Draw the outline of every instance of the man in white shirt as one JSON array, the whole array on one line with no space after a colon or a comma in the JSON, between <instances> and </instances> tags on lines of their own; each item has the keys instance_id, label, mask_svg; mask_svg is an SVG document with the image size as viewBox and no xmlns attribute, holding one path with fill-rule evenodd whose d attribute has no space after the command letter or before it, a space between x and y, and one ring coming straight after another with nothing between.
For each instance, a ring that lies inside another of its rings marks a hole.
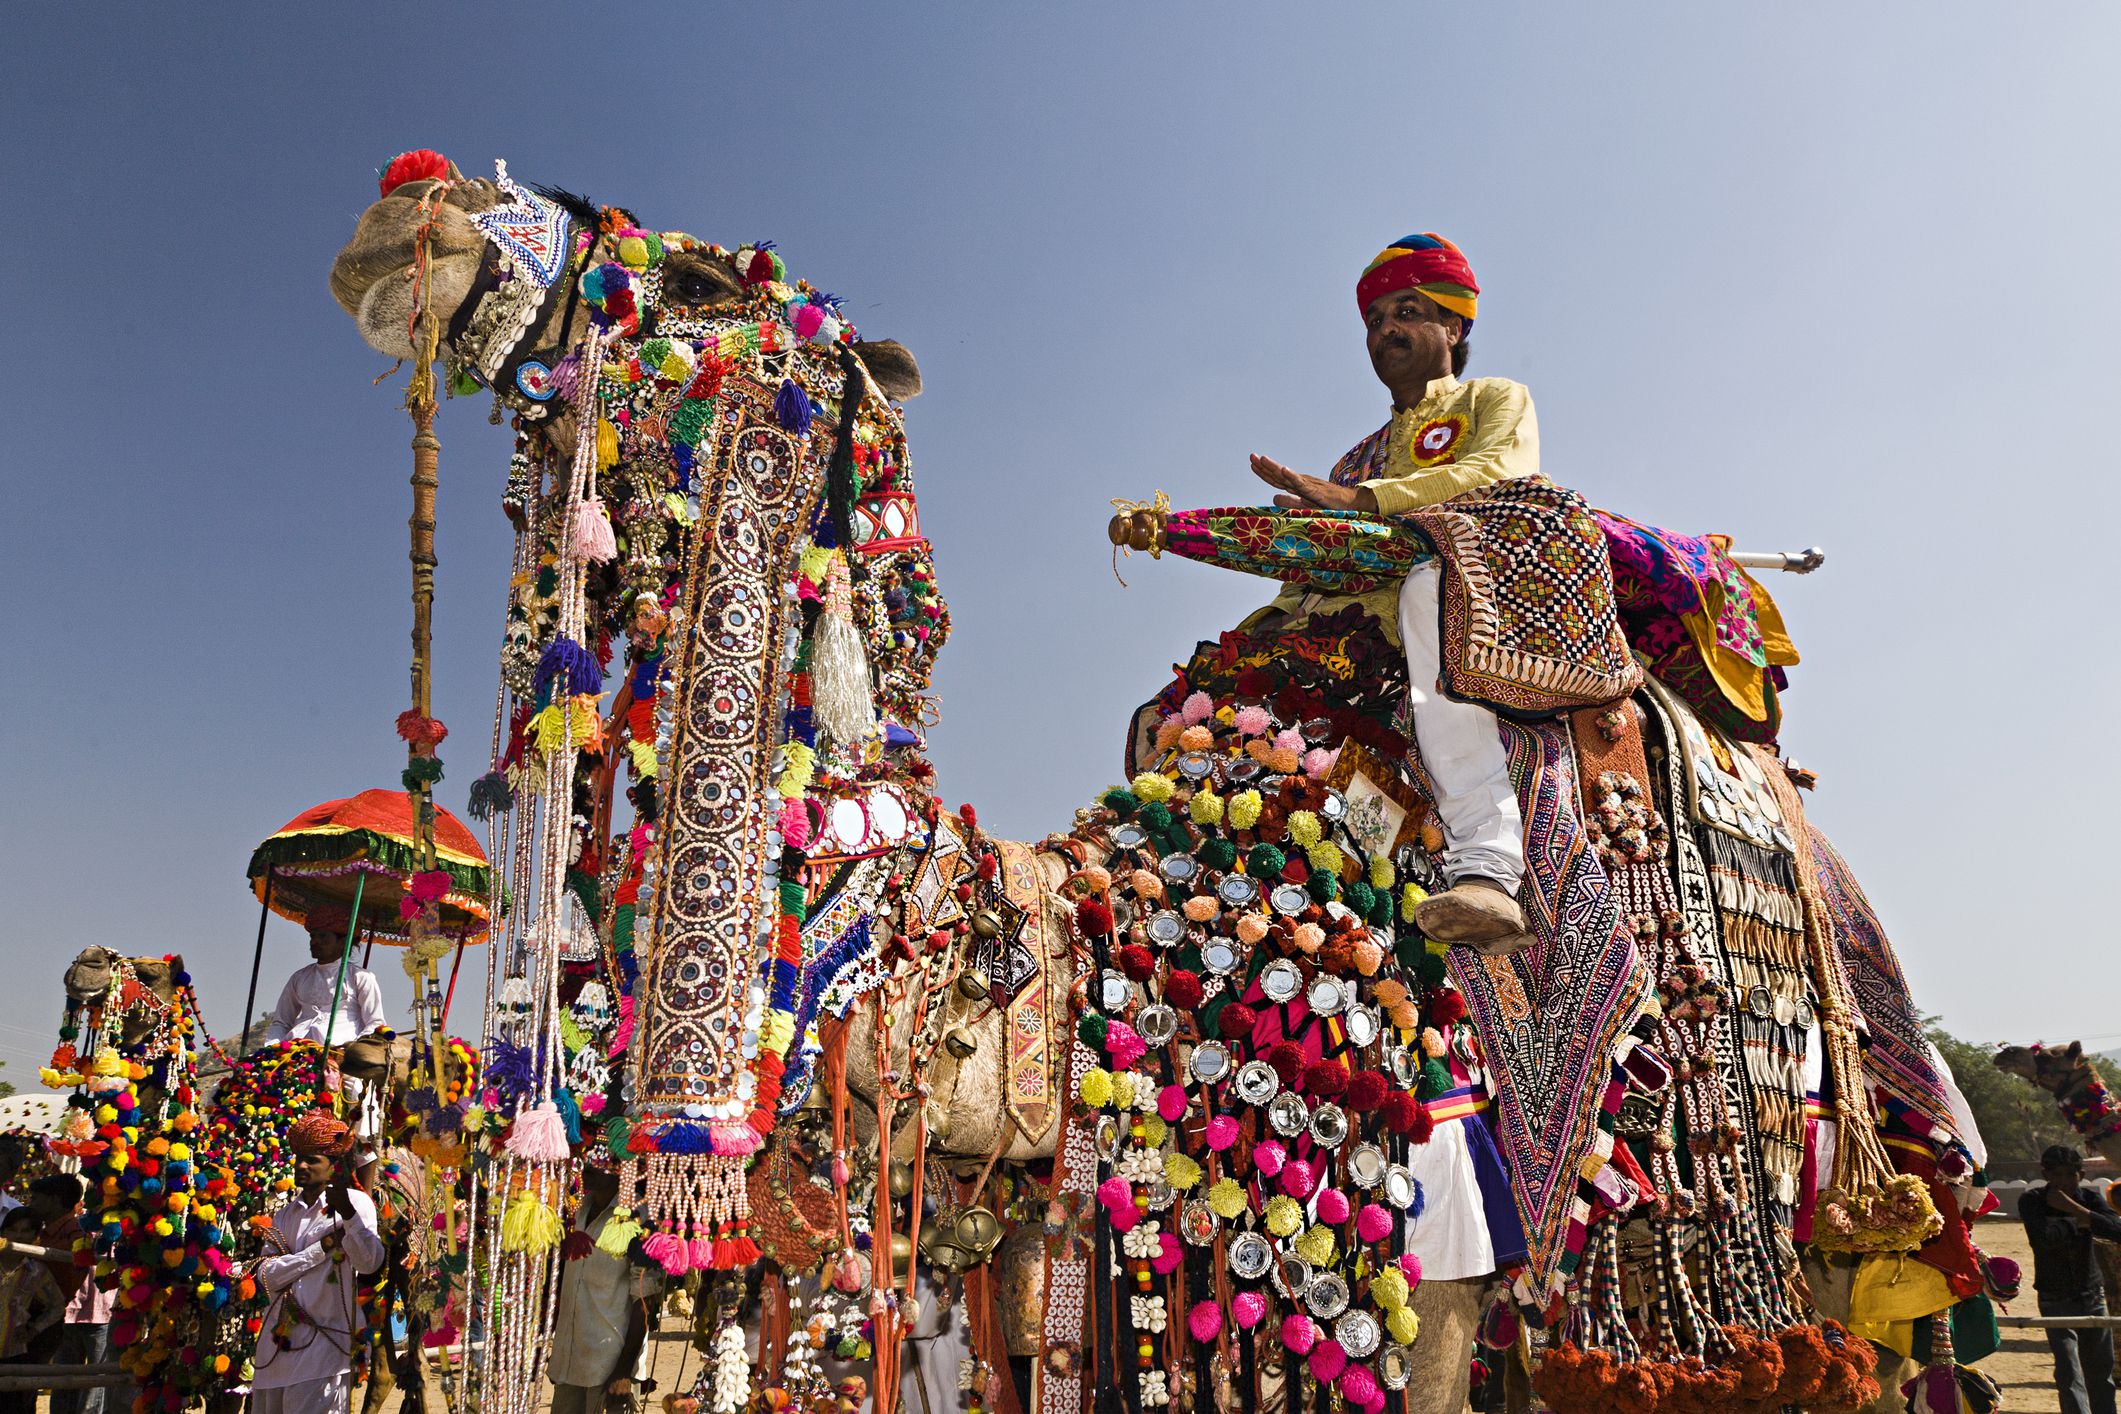
<instances>
[{"instance_id":1,"label":"man in white shirt","mask_svg":"<svg viewBox=\"0 0 2121 1414\"><path fill-rule=\"evenodd\" d=\"M291 974L270 1017L266 1040L270 1044L285 1040L322 1042L334 1048L368 1035L387 1025L379 984L374 974L349 961L345 962L343 987L339 977L347 949L350 920L348 909L331 904L312 911L305 922L312 963Z\"/></svg>"},{"instance_id":2,"label":"man in white shirt","mask_svg":"<svg viewBox=\"0 0 2121 1414\"><path fill-rule=\"evenodd\" d=\"M335 1050L387 1027L387 1020L376 975L347 959L351 918L344 906L324 905L312 911L305 920L312 963L291 974L269 1019L267 1044L288 1040L317 1042ZM353 1158L364 1184L373 1184L384 1119L382 1100L373 1083L346 1075L339 1081L346 1113L352 1116L358 1151Z\"/></svg>"},{"instance_id":3,"label":"man in white shirt","mask_svg":"<svg viewBox=\"0 0 2121 1414\"><path fill-rule=\"evenodd\" d=\"M347 1184L341 1168L353 1150L354 1136L348 1126L325 1109L308 1111L290 1127L288 1141L295 1154L296 1195L275 1213L255 1272L270 1299L255 1353L251 1403L252 1414L348 1414L351 1383L351 1356L364 1319L358 1301L359 1277L380 1269L386 1255L371 1198Z\"/></svg>"},{"instance_id":4,"label":"man in white shirt","mask_svg":"<svg viewBox=\"0 0 2121 1414\"><path fill-rule=\"evenodd\" d=\"M630 1398L647 1330L648 1305L658 1289L656 1275L625 1257L601 1251L595 1244L616 1214L617 1178L613 1171L590 1163L582 1168L582 1194L564 1252L561 1287L555 1317L547 1374L554 1387L551 1414L603 1414L607 1401L620 1402Z\"/></svg>"}]
</instances>

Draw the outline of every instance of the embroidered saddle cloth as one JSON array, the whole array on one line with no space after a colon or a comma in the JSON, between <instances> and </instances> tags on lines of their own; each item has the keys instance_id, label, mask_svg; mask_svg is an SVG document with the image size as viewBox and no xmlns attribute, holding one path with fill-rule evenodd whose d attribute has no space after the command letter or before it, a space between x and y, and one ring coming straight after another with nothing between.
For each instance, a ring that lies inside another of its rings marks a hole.
<instances>
[{"instance_id":1,"label":"embroidered saddle cloth","mask_svg":"<svg viewBox=\"0 0 2121 1414\"><path fill-rule=\"evenodd\" d=\"M1359 594L1389 586L1431 554L1441 567L1441 653L1445 691L1513 718L1532 720L1624 698L1642 682L1617 613L1604 533L1582 497L1543 478L1527 476L1490 485L1396 519L1358 513L1230 507L1172 513L1165 527L1166 546L1174 553L1334 595Z\"/></svg>"}]
</instances>

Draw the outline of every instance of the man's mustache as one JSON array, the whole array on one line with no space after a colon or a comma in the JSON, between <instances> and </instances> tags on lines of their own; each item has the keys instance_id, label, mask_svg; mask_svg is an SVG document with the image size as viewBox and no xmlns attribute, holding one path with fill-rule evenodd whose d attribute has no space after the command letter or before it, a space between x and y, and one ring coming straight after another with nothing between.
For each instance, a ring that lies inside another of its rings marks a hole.
<instances>
[{"instance_id":1,"label":"man's mustache","mask_svg":"<svg viewBox=\"0 0 2121 1414\"><path fill-rule=\"evenodd\" d=\"M1392 333L1379 342L1379 351L1395 348L1411 351L1411 342L1406 336Z\"/></svg>"}]
</instances>

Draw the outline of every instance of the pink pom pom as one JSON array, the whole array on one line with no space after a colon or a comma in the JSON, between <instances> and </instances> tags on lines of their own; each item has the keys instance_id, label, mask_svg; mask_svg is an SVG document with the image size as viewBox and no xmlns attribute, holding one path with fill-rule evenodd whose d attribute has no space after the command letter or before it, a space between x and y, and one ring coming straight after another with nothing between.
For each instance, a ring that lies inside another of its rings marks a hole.
<instances>
[{"instance_id":1,"label":"pink pom pom","mask_svg":"<svg viewBox=\"0 0 2121 1414\"><path fill-rule=\"evenodd\" d=\"M1420 1258L1415 1253L1409 1252L1402 1255L1398 1260L1399 1265L1410 1286L1417 1286L1422 1278L1422 1266Z\"/></svg>"},{"instance_id":2,"label":"pink pom pom","mask_svg":"<svg viewBox=\"0 0 2121 1414\"><path fill-rule=\"evenodd\" d=\"M1356 1363L1347 1369L1340 1382L1340 1390L1344 1398L1351 1404L1368 1405L1375 1401L1382 1404L1378 1382L1368 1367Z\"/></svg>"},{"instance_id":3,"label":"pink pom pom","mask_svg":"<svg viewBox=\"0 0 2121 1414\"><path fill-rule=\"evenodd\" d=\"M1263 1318L1266 1310L1265 1296L1257 1291L1242 1291L1233 1296L1232 1307L1233 1318L1241 1329L1249 1330L1255 1328Z\"/></svg>"},{"instance_id":4,"label":"pink pom pom","mask_svg":"<svg viewBox=\"0 0 2121 1414\"><path fill-rule=\"evenodd\" d=\"M789 799L784 803L779 816L779 826L785 846L799 850L805 848L810 839L811 831L811 818L808 806L802 799Z\"/></svg>"},{"instance_id":5,"label":"pink pom pom","mask_svg":"<svg viewBox=\"0 0 2121 1414\"><path fill-rule=\"evenodd\" d=\"M1204 1300L1195 1304L1188 1313L1188 1329L1196 1343L1206 1344L1215 1340L1222 1327L1222 1312L1214 1300Z\"/></svg>"},{"instance_id":6,"label":"pink pom pom","mask_svg":"<svg viewBox=\"0 0 2121 1414\"><path fill-rule=\"evenodd\" d=\"M1295 1160L1287 1163L1280 1173L1280 1185L1284 1193L1293 1198L1300 1200L1306 1199L1317 1183L1311 1164L1302 1160Z\"/></svg>"},{"instance_id":7,"label":"pink pom pom","mask_svg":"<svg viewBox=\"0 0 2121 1414\"><path fill-rule=\"evenodd\" d=\"M1342 1373L1347 1367L1347 1354L1337 1340L1328 1338L1319 1342L1309 1353L1308 1364L1313 1376L1322 1381L1331 1381Z\"/></svg>"},{"instance_id":8,"label":"pink pom pom","mask_svg":"<svg viewBox=\"0 0 2121 1414\"><path fill-rule=\"evenodd\" d=\"M1262 1176L1271 1178L1281 1171L1286 1158L1286 1150L1277 1140L1268 1139L1256 1144L1252 1150L1252 1160L1257 1170Z\"/></svg>"},{"instance_id":9,"label":"pink pom pom","mask_svg":"<svg viewBox=\"0 0 2121 1414\"><path fill-rule=\"evenodd\" d=\"M1247 706L1236 711L1234 723L1236 731L1242 736L1249 737L1261 735L1267 730L1269 723L1268 713L1262 708L1257 706Z\"/></svg>"},{"instance_id":10,"label":"pink pom pom","mask_svg":"<svg viewBox=\"0 0 2121 1414\"><path fill-rule=\"evenodd\" d=\"M1105 1039L1105 1048L1116 1069L1125 1069L1146 1054L1147 1045L1130 1025L1122 1021L1113 1021L1108 1024Z\"/></svg>"},{"instance_id":11,"label":"pink pom pom","mask_svg":"<svg viewBox=\"0 0 2121 1414\"><path fill-rule=\"evenodd\" d=\"M1186 697L1181 710L1182 719L1189 725L1197 725L1210 717L1214 709L1213 700L1204 692L1197 691Z\"/></svg>"},{"instance_id":12,"label":"pink pom pom","mask_svg":"<svg viewBox=\"0 0 2121 1414\"><path fill-rule=\"evenodd\" d=\"M1108 1221L1113 1229L1122 1234L1130 1232L1141 1220L1141 1213L1131 1204L1126 1207L1108 1210Z\"/></svg>"},{"instance_id":13,"label":"pink pom pom","mask_svg":"<svg viewBox=\"0 0 2121 1414\"><path fill-rule=\"evenodd\" d=\"M1345 1193L1336 1188L1326 1188L1319 1193L1316 1205L1316 1213L1319 1221L1336 1226L1346 1221L1350 1211L1350 1203Z\"/></svg>"},{"instance_id":14,"label":"pink pom pom","mask_svg":"<svg viewBox=\"0 0 2121 1414\"><path fill-rule=\"evenodd\" d=\"M1357 1217L1357 1234L1364 1243L1375 1243L1384 1240L1392 1231L1392 1220L1389 1211L1377 1204L1365 1204ZM1410 1277L1410 1284L1419 1278Z\"/></svg>"},{"instance_id":15,"label":"pink pom pom","mask_svg":"<svg viewBox=\"0 0 2121 1414\"><path fill-rule=\"evenodd\" d=\"M808 340L814 335L822 324L825 316L825 310L816 304L806 304L797 309L794 319L794 327L799 337Z\"/></svg>"},{"instance_id":16,"label":"pink pom pom","mask_svg":"<svg viewBox=\"0 0 2121 1414\"><path fill-rule=\"evenodd\" d=\"M1160 1091L1157 1102L1157 1111L1160 1117L1168 1123L1177 1123L1187 1111L1188 1098L1184 1089L1176 1085L1168 1085Z\"/></svg>"},{"instance_id":17,"label":"pink pom pom","mask_svg":"<svg viewBox=\"0 0 2121 1414\"><path fill-rule=\"evenodd\" d=\"M1223 1152L1230 1148L1238 1136L1239 1128L1236 1120L1229 1115L1219 1115L1209 1120L1205 1130L1205 1141L1210 1151Z\"/></svg>"},{"instance_id":18,"label":"pink pom pom","mask_svg":"<svg viewBox=\"0 0 2121 1414\"><path fill-rule=\"evenodd\" d=\"M1284 1318L1280 1328L1280 1338L1286 1348L1298 1355L1305 1355L1314 1347L1318 1337L1317 1330L1308 1316L1298 1313Z\"/></svg>"},{"instance_id":19,"label":"pink pom pom","mask_svg":"<svg viewBox=\"0 0 2121 1414\"><path fill-rule=\"evenodd\" d=\"M1305 774L1314 779L1323 778L1333 766L1337 758L1337 752L1329 751L1323 748L1312 748L1302 757L1302 766Z\"/></svg>"},{"instance_id":20,"label":"pink pom pom","mask_svg":"<svg viewBox=\"0 0 2121 1414\"><path fill-rule=\"evenodd\" d=\"M1159 1241L1159 1252L1151 1261L1152 1268L1158 1275L1167 1275L1176 1270L1183 1261L1183 1252L1176 1235L1169 1232L1158 1233Z\"/></svg>"},{"instance_id":21,"label":"pink pom pom","mask_svg":"<svg viewBox=\"0 0 2121 1414\"><path fill-rule=\"evenodd\" d=\"M1123 1208L1130 1211L1134 1210L1134 1197L1131 1185L1125 1177L1113 1176L1101 1182L1096 1191L1098 1202L1110 1212L1116 1212Z\"/></svg>"},{"instance_id":22,"label":"pink pom pom","mask_svg":"<svg viewBox=\"0 0 2121 1414\"><path fill-rule=\"evenodd\" d=\"M1300 753L1305 749L1302 735L1294 729L1284 729L1275 736L1272 744L1274 748Z\"/></svg>"}]
</instances>

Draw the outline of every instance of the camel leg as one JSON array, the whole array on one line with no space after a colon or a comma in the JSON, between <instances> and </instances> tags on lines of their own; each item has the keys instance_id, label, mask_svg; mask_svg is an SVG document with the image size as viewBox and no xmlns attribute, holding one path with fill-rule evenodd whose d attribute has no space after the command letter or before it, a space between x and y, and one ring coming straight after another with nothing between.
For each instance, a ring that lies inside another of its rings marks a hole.
<instances>
[{"instance_id":1,"label":"camel leg","mask_svg":"<svg viewBox=\"0 0 2121 1414\"><path fill-rule=\"evenodd\" d=\"M1487 1277L1456 1280L1423 1280L1414 1290L1410 1304L1421 1325L1414 1347L1416 1374L1407 1391L1407 1414L1462 1414L1468 1407L1471 1362L1482 1297L1489 1285Z\"/></svg>"}]
</instances>

